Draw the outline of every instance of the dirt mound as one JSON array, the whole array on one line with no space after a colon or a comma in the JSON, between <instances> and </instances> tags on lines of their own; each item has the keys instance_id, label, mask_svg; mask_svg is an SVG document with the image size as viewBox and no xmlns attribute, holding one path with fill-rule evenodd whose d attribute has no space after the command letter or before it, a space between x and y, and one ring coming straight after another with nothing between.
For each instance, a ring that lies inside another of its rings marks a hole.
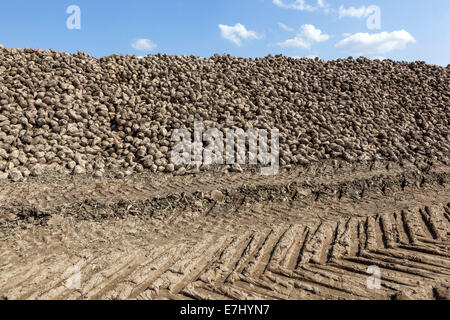
<instances>
[{"instance_id":1,"label":"dirt mound","mask_svg":"<svg viewBox=\"0 0 450 320\"><path fill-rule=\"evenodd\" d=\"M0 48L0 178L10 177L14 181L51 170L78 174L95 171L95 177L101 177L106 169L124 169L127 174L145 169L183 173L192 168L170 163L170 152L176 143L170 139L174 129L186 128L192 133L195 120L202 120L207 128L217 128L223 132L231 128L280 129L280 165L305 165L330 158L356 162L385 159L397 162L408 161L416 164L447 161L449 153L450 74L448 69L419 62L372 61L364 58L329 61L287 58L282 56L248 59L217 55L208 59L182 56L150 55L142 59L132 56L115 55L98 59L81 52L73 55L54 51Z\"/></svg>"}]
</instances>

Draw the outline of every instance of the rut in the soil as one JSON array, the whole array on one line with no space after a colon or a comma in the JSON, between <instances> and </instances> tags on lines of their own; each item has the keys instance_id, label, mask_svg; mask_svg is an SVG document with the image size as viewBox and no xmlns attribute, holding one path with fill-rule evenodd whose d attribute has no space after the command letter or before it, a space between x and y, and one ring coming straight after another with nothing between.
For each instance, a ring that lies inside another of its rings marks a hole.
<instances>
[{"instance_id":1,"label":"rut in the soil","mask_svg":"<svg viewBox=\"0 0 450 320\"><path fill-rule=\"evenodd\" d=\"M147 243L145 248L133 249L124 245L123 250L100 250L91 255L78 257L70 252L47 259L38 256L21 266L13 261L3 261L0 265L0 294L12 299L23 298L59 298L166 299L374 299L403 299L407 298L434 299L448 298L448 288L450 284L450 243L449 239L450 213L450 204L442 204L356 218L344 218L334 221L318 221L314 224L285 224L237 233L217 232L204 233L202 239L197 241L168 241L164 246ZM63 274L74 262L79 268L82 279L80 288L75 290L66 287L70 274ZM380 287L375 289L366 287L373 268L378 268L381 278ZM26 251L34 248L30 245Z\"/></svg>"}]
</instances>

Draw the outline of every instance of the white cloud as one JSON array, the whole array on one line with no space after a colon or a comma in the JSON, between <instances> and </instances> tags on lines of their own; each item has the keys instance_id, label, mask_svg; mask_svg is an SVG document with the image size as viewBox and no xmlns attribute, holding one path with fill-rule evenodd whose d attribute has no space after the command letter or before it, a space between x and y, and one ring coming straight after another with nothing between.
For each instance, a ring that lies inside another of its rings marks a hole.
<instances>
[{"instance_id":1,"label":"white cloud","mask_svg":"<svg viewBox=\"0 0 450 320\"><path fill-rule=\"evenodd\" d=\"M293 38L277 44L282 47L289 47L309 49L311 48L312 44L326 41L331 37L324 33L319 29L315 28L312 24L306 24L301 26L301 31Z\"/></svg>"},{"instance_id":2,"label":"white cloud","mask_svg":"<svg viewBox=\"0 0 450 320\"><path fill-rule=\"evenodd\" d=\"M310 5L306 4L305 0L296 0L287 4L282 1L284 0L273 0L272 2L276 5L283 8L298 10L303 11L313 11L314 9L314 7Z\"/></svg>"},{"instance_id":3,"label":"white cloud","mask_svg":"<svg viewBox=\"0 0 450 320\"><path fill-rule=\"evenodd\" d=\"M294 29L280 22L278 22L278 24L281 28L285 30L285 31L292 32L294 31Z\"/></svg>"},{"instance_id":4,"label":"white cloud","mask_svg":"<svg viewBox=\"0 0 450 320\"><path fill-rule=\"evenodd\" d=\"M359 8L356 8L352 6L348 8L345 8L345 7L341 5L339 9L339 19L340 19L347 16L357 18L364 18L369 16L375 12L376 10L376 6L367 6L369 7L363 6Z\"/></svg>"},{"instance_id":5,"label":"white cloud","mask_svg":"<svg viewBox=\"0 0 450 320\"><path fill-rule=\"evenodd\" d=\"M306 3L306 0L276 0L272 0L273 3L278 6L283 8L296 10L303 11L313 11L319 8L325 9L326 14L328 11L328 6L325 1L326 0L317 0L317 7ZM284 2L288 1L288 3Z\"/></svg>"},{"instance_id":6,"label":"white cloud","mask_svg":"<svg viewBox=\"0 0 450 320\"><path fill-rule=\"evenodd\" d=\"M157 47L157 46L155 43L148 39L138 39L131 44L132 48L138 51L151 51Z\"/></svg>"},{"instance_id":7,"label":"white cloud","mask_svg":"<svg viewBox=\"0 0 450 320\"><path fill-rule=\"evenodd\" d=\"M283 42L277 44L282 47L295 48L299 48L310 49L311 45L311 44L306 41L306 40L300 37L296 36L295 38L289 39Z\"/></svg>"},{"instance_id":8,"label":"white cloud","mask_svg":"<svg viewBox=\"0 0 450 320\"><path fill-rule=\"evenodd\" d=\"M328 4L328 3L325 2L325 0L317 0L317 4L320 9L322 9L325 14L327 14L332 10Z\"/></svg>"},{"instance_id":9,"label":"white cloud","mask_svg":"<svg viewBox=\"0 0 450 320\"><path fill-rule=\"evenodd\" d=\"M312 24L307 24L302 26L302 34L308 39L314 42L321 42L325 41L329 39L329 35L325 34L319 29L315 28Z\"/></svg>"},{"instance_id":10,"label":"white cloud","mask_svg":"<svg viewBox=\"0 0 450 320\"><path fill-rule=\"evenodd\" d=\"M416 43L416 41L411 34L404 30L398 30L400 31L384 32L374 34L362 33L358 33L351 35L337 43L335 47L358 55L373 54L383 54L395 50L404 49L408 43Z\"/></svg>"},{"instance_id":11,"label":"white cloud","mask_svg":"<svg viewBox=\"0 0 450 320\"><path fill-rule=\"evenodd\" d=\"M242 45L242 39L260 39L262 36L257 33L256 32L251 30L247 30L245 26L239 23L238 23L234 26L230 26L219 24L219 27L221 31L221 36L226 39L231 41L237 45L240 46Z\"/></svg>"},{"instance_id":12,"label":"white cloud","mask_svg":"<svg viewBox=\"0 0 450 320\"><path fill-rule=\"evenodd\" d=\"M317 0L317 3L319 7L323 8L327 6L327 5L324 0Z\"/></svg>"}]
</instances>

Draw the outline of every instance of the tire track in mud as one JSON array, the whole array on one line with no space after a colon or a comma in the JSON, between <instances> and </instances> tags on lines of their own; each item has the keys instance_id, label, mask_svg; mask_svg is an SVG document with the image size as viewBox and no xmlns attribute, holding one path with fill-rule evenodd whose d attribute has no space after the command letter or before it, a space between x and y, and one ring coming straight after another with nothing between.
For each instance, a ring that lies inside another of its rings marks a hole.
<instances>
[{"instance_id":1,"label":"tire track in mud","mask_svg":"<svg viewBox=\"0 0 450 320\"><path fill-rule=\"evenodd\" d=\"M9 299L292 299L439 299L447 297L450 284L450 207L448 186L406 190L399 194L400 186L395 184L381 192L377 187L362 198L352 199L351 188L339 189L328 187L321 189L309 182L310 187L298 183L299 176L291 173L269 180L258 176L249 178L244 174L212 180L206 177L179 177L170 183L162 181L148 182L117 181L111 185L106 181L95 182L93 198L106 199L113 203L127 197L148 199L156 196L161 198L151 203L157 214L139 215L139 209L148 212L148 207L132 201L123 204L124 215L119 218L113 215L103 219L80 219L73 215L24 216L16 229L1 228L0 257L0 295ZM2 197L17 197L22 190L31 193L21 195L32 199L38 193L46 193L42 204L50 208L62 197L68 199L64 206L76 206L80 198L88 198L93 185L74 183L62 189L66 195L52 194L57 185L47 185L39 190L29 187L15 190L8 187L0 191ZM80 288L67 288L67 269L76 265L81 273ZM370 266L376 266L380 272L380 287L372 290L367 287ZM220 190L224 195L223 201L212 202L207 195L212 190ZM83 206L86 211L103 210L102 202ZM388 200L393 197L404 197L404 202ZM172 199L179 199L179 205L171 207ZM410 200L418 195L422 197L418 201ZM189 198L193 187L197 193Z\"/></svg>"},{"instance_id":2,"label":"tire track in mud","mask_svg":"<svg viewBox=\"0 0 450 320\"><path fill-rule=\"evenodd\" d=\"M283 224L262 230L230 234L226 232L206 233L201 241L188 243L174 240L161 246L146 244L146 249L134 250L131 245L121 250L111 248L107 253L97 252L90 256L76 259L69 254L52 253L51 258L33 258L21 266L8 264L0 267L0 295L10 298L49 299L54 298L77 299L165 299L169 298L204 299L251 299L255 298L270 299L388 299L400 297L434 299L436 290L443 290L450 285L450 247L448 233L450 222L445 218L446 204L403 210L403 225L399 227L399 213L373 215L366 218L343 218L333 223L318 220L315 225ZM83 276L80 289L69 290L65 285L64 272L75 259ZM368 277L367 268L373 265L378 266L381 274L381 288L374 290L366 287ZM407 242L393 231L401 227L410 234ZM427 222L433 232L425 232L422 227ZM364 235L356 232L359 227Z\"/></svg>"},{"instance_id":3,"label":"tire track in mud","mask_svg":"<svg viewBox=\"0 0 450 320\"><path fill-rule=\"evenodd\" d=\"M0 202L4 207L9 204L35 207L41 210L48 210L62 203L76 203L86 200L105 203L113 203L123 200L143 200L157 198L162 199L174 195L189 195L194 192L207 195L214 190L221 190L228 194L243 192L270 200L274 196L273 191L280 192L287 197L291 187L295 189L293 198L302 188L310 189L319 197L341 197L347 195L354 197L348 189L355 189L355 193L363 193L368 191L369 187L389 193L393 193L401 189L403 184L412 185L420 184L425 179L429 184L450 178L450 171L447 166L433 168L419 175L416 170L405 171L396 165L384 165L380 163L375 166L377 169L368 170L368 165L356 164L352 165L346 164L335 171L333 165L323 164L307 167L296 167L289 171L283 171L274 176L262 176L248 172L228 174L224 176L209 172L198 175L177 176L144 174L129 177L123 180L111 179L95 179L91 177L70 177L64 176L49 181L33 180L21 183L12 183L3 181L0 187ZM322 173L318 177L317 172Z\"/></svg>"}]
</instances>

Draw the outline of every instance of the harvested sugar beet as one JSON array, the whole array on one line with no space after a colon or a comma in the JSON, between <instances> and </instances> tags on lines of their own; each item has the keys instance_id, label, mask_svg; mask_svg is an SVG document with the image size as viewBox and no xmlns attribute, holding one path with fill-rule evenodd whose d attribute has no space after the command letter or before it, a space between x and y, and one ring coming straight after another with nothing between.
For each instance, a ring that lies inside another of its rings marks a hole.
<instances>
[{"instance_id":1,"label":"harvested sugar beet","mask_svg":"<svg viewBox=\"0 0 450 320\"><path fill-rule=\"evenodd\" d=\"M105 170L121 170L127 173L148 170L185 174L187 166L171 163L170 155L175 143L171 138L174 129L185 128L193 134L195 120L201 120L206 129L216 128L225 133L228 128L279 129L280 165L304 165L328 159L342 159L349 162L369 161L379 159L394 161L447 161L449 152L450 76L448 68L417 62L413 63L350 58L331 61L289 58L280 56L251 59L216 55L208 59L191 56L150 55L141 59L134 56L114 55L98 59L81 52L74 54L45 50L0 48L0 177L18 181L30 175L39 176L50 170L78 174L90 173L100 178Z\"/></svg>"}]
</instances>

